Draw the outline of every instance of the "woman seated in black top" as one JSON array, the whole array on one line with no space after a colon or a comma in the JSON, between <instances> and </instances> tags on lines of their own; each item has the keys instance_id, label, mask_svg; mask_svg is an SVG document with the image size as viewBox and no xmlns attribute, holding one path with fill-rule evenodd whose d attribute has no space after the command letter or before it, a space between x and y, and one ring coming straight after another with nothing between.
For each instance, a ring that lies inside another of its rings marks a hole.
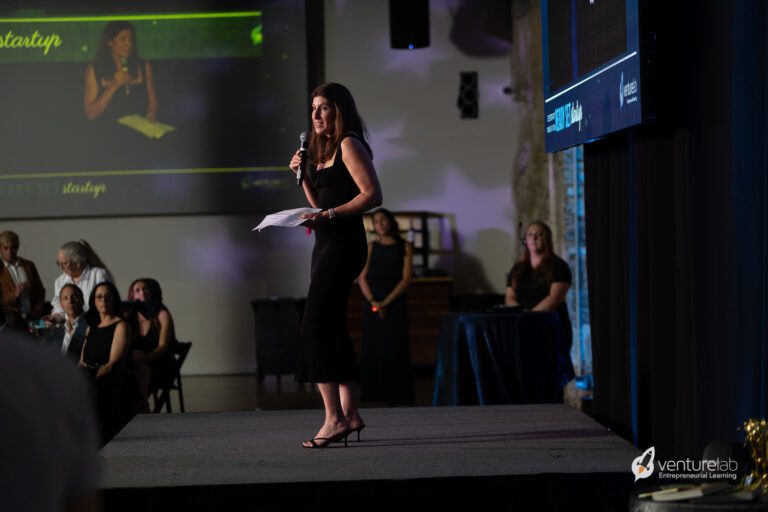
<instances>
[{"instance_id":1,"label":"woman seated in black top","mask_svg":"<svg viewBox=\"0 0 768 512\"><path fill-rule=\"evenodd\" d=\"M147 399L149 392L161 385L164 379L170 377L172 363L169 348L176 341L173 319L168 309L163 303L162 290L157 280L150 278L141 278L134 281L129 288L128 301L134 301L131 310L127 313L126 318L131 326L134 338L130 355L130 359L138 386L139 400L139 411L149 412Z\"/></svg>"},{"instance_id":2,"label":"woman seated in black top","mask_svg":"<svg viewBox=\"0 0 768 512\"><path fill-rule=\"evenodd\" d=\"M570 352L572 341L572 329L565 298L572 281L571 272L567 263L554 253L551 229L542 221L534 221L527 228L525 234L525 249L520 261L514 265L508 276L505 302L506 306L521 306L524 310L539 311L556 311L560 316L563 339L560 349L562 374L561 384L565 385L574 375L573 367L570 357Z\"/></svg>"},{"instance_id":3,"label":"woman seated in black top","mask_svg":"<svg viewBox=\"0 0 768 512\"><path fill-rule=\"evenodd\" d=\"M112 282L103 282L95 286L89 297L90 308L85 318L89 325L82 351L80 365L91 370L96 387L97 412L100 420L105 443L110 439L122 428L124 419L122 397L125 358L127 351L129 336L129 328L121 316L119 292Z\"/></svg>"}]
</instances>

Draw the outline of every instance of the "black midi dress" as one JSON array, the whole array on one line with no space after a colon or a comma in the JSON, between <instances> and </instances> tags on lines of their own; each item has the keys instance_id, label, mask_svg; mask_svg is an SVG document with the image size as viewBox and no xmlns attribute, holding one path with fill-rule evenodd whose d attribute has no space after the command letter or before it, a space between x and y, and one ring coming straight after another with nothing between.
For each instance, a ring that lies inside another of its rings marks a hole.
<instances>
[{"instance_id":1,"label":"black midi dress","mask_svg":"<svg viewBox=\"0 0 768 512\"><path fill-rule=\"evenodd\" d=\"M95 383L96 410L101 430L104 444L117 434L127 421L122 401L124 386L125 360L119 360L108 373ZM91 366L102 366L109 363L115 331L122 320L103 327L91 327L86 339L82 355L84 363ZM96 373L95 369L91 376L95 378Z\"/></svg>"},{"instance_id":2,"label":"black midi dress","mask_svg":"<svg viewBox=\"0 0 768 512\"><path fill-rule=\"evenodd\" d=\"M363 269L367 256L367 242L361 215L331 218L315 231L315 243L312 256L310 285L300 331L299 352L295 380L302 382L329 382L340 383L357 380L358 370L356 358L347 327L347 315L350 287ZM359 190L343 161L340 140L333 165L318 171L311 168L309 176L316 191L318 206L323 209L333 208L346 203L359 194ZM355 137L360 138L355 134L347 134Z\"/></svg>"},{"instance_id":3,"label":"black midi dress","mask_svg":"<svg viewBox=\"0 0 768 512\"><path fill-rule=\"evenodd\" d=\"M378 313L371 310L370 304L365 303L363 307L362 370L361 380L362 396L363 401L374 401L396 404L412 405L414 401L413 381L408 334L408 315L405 295L400 295L386 307L386 315L382 319ZM367 280L374 298L380 301L387 297L403 278L404 250L399 244L383 245L374 241L367 274Z\"/></svg>"}]
</instances>

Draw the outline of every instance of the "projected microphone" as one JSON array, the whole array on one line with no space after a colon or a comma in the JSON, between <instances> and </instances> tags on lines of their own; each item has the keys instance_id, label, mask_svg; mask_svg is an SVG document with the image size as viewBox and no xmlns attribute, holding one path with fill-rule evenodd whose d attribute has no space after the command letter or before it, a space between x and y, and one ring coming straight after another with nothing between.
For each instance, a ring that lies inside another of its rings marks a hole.
<instances>
[{"instance_id":1,"label":"projected microphone","mask_svg":"<svg viewBox=\"0 0 768 512\"><path fill-rule=\"evenodd\" d=\"M127 61L127 57L121 57L121 71L128 73L129 71L128 63ZM126 94L130 94L130 83L126 82L124 86L125 86L125 90Z\"/></svg>"},{"instance_id":2,"label":"projected microphone","mask_svg":"<svg viewBox=\"0 0 768 512\"><path fill-rule=\"evenodd\" d=\"M301 161L298 168L296 176L297 178L297 186L301 186L303 181L303 175L306 164L308 153L307 140L307 136L306 132L301 132L299 137L300 143L300 149L299 149Z\"/></svg>"}]
</instances>

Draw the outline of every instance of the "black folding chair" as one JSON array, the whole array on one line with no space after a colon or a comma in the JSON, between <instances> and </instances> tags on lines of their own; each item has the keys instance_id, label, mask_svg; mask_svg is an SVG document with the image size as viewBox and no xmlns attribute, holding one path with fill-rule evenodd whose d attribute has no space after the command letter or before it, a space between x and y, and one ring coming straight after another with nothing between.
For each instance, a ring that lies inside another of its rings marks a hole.
<instances>
[{"instance_id":1,"label":"black folding chair","mask_svg":"<svg viewBox=\"0 0 768 512\"><path fill-rule=\"evenodd\" d=\"M171 413L172 409L170 397L170 392L175 389L178 393L179 403L181 412L185 412L181 374L180 371L192 345L192 342L182 342L178 341L174 345L170 350L172 361L172 367L170 372L157 387L151 391L154 402L154 406L153 413L159 413L165 403L166 412Z\"/></svg>"}]
</instances>

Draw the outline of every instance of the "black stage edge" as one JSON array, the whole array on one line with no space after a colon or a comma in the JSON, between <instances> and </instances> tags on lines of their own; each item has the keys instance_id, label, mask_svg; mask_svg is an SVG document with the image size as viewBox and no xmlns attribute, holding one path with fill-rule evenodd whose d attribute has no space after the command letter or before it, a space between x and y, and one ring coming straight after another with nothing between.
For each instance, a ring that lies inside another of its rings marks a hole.
<instances>
[{"instance_id":1,"label":"black stage edge","mask_svg":"<svg viewBox=\"0 0 768 512\"><path fill-rule=\"evenodd\" d=\"M362 441L350 440L348 449L339 444L320 451L301 448L300 441L316 431L323 419L321 410L236 413L203 413L138 416L102 450L106 510L222 510L487 510L626 510L634 479L629 466L641 452L585 415L563 404L544 405L371 409L361 411L368 426L362 433Z\"/></svg>"}]
</instances>

